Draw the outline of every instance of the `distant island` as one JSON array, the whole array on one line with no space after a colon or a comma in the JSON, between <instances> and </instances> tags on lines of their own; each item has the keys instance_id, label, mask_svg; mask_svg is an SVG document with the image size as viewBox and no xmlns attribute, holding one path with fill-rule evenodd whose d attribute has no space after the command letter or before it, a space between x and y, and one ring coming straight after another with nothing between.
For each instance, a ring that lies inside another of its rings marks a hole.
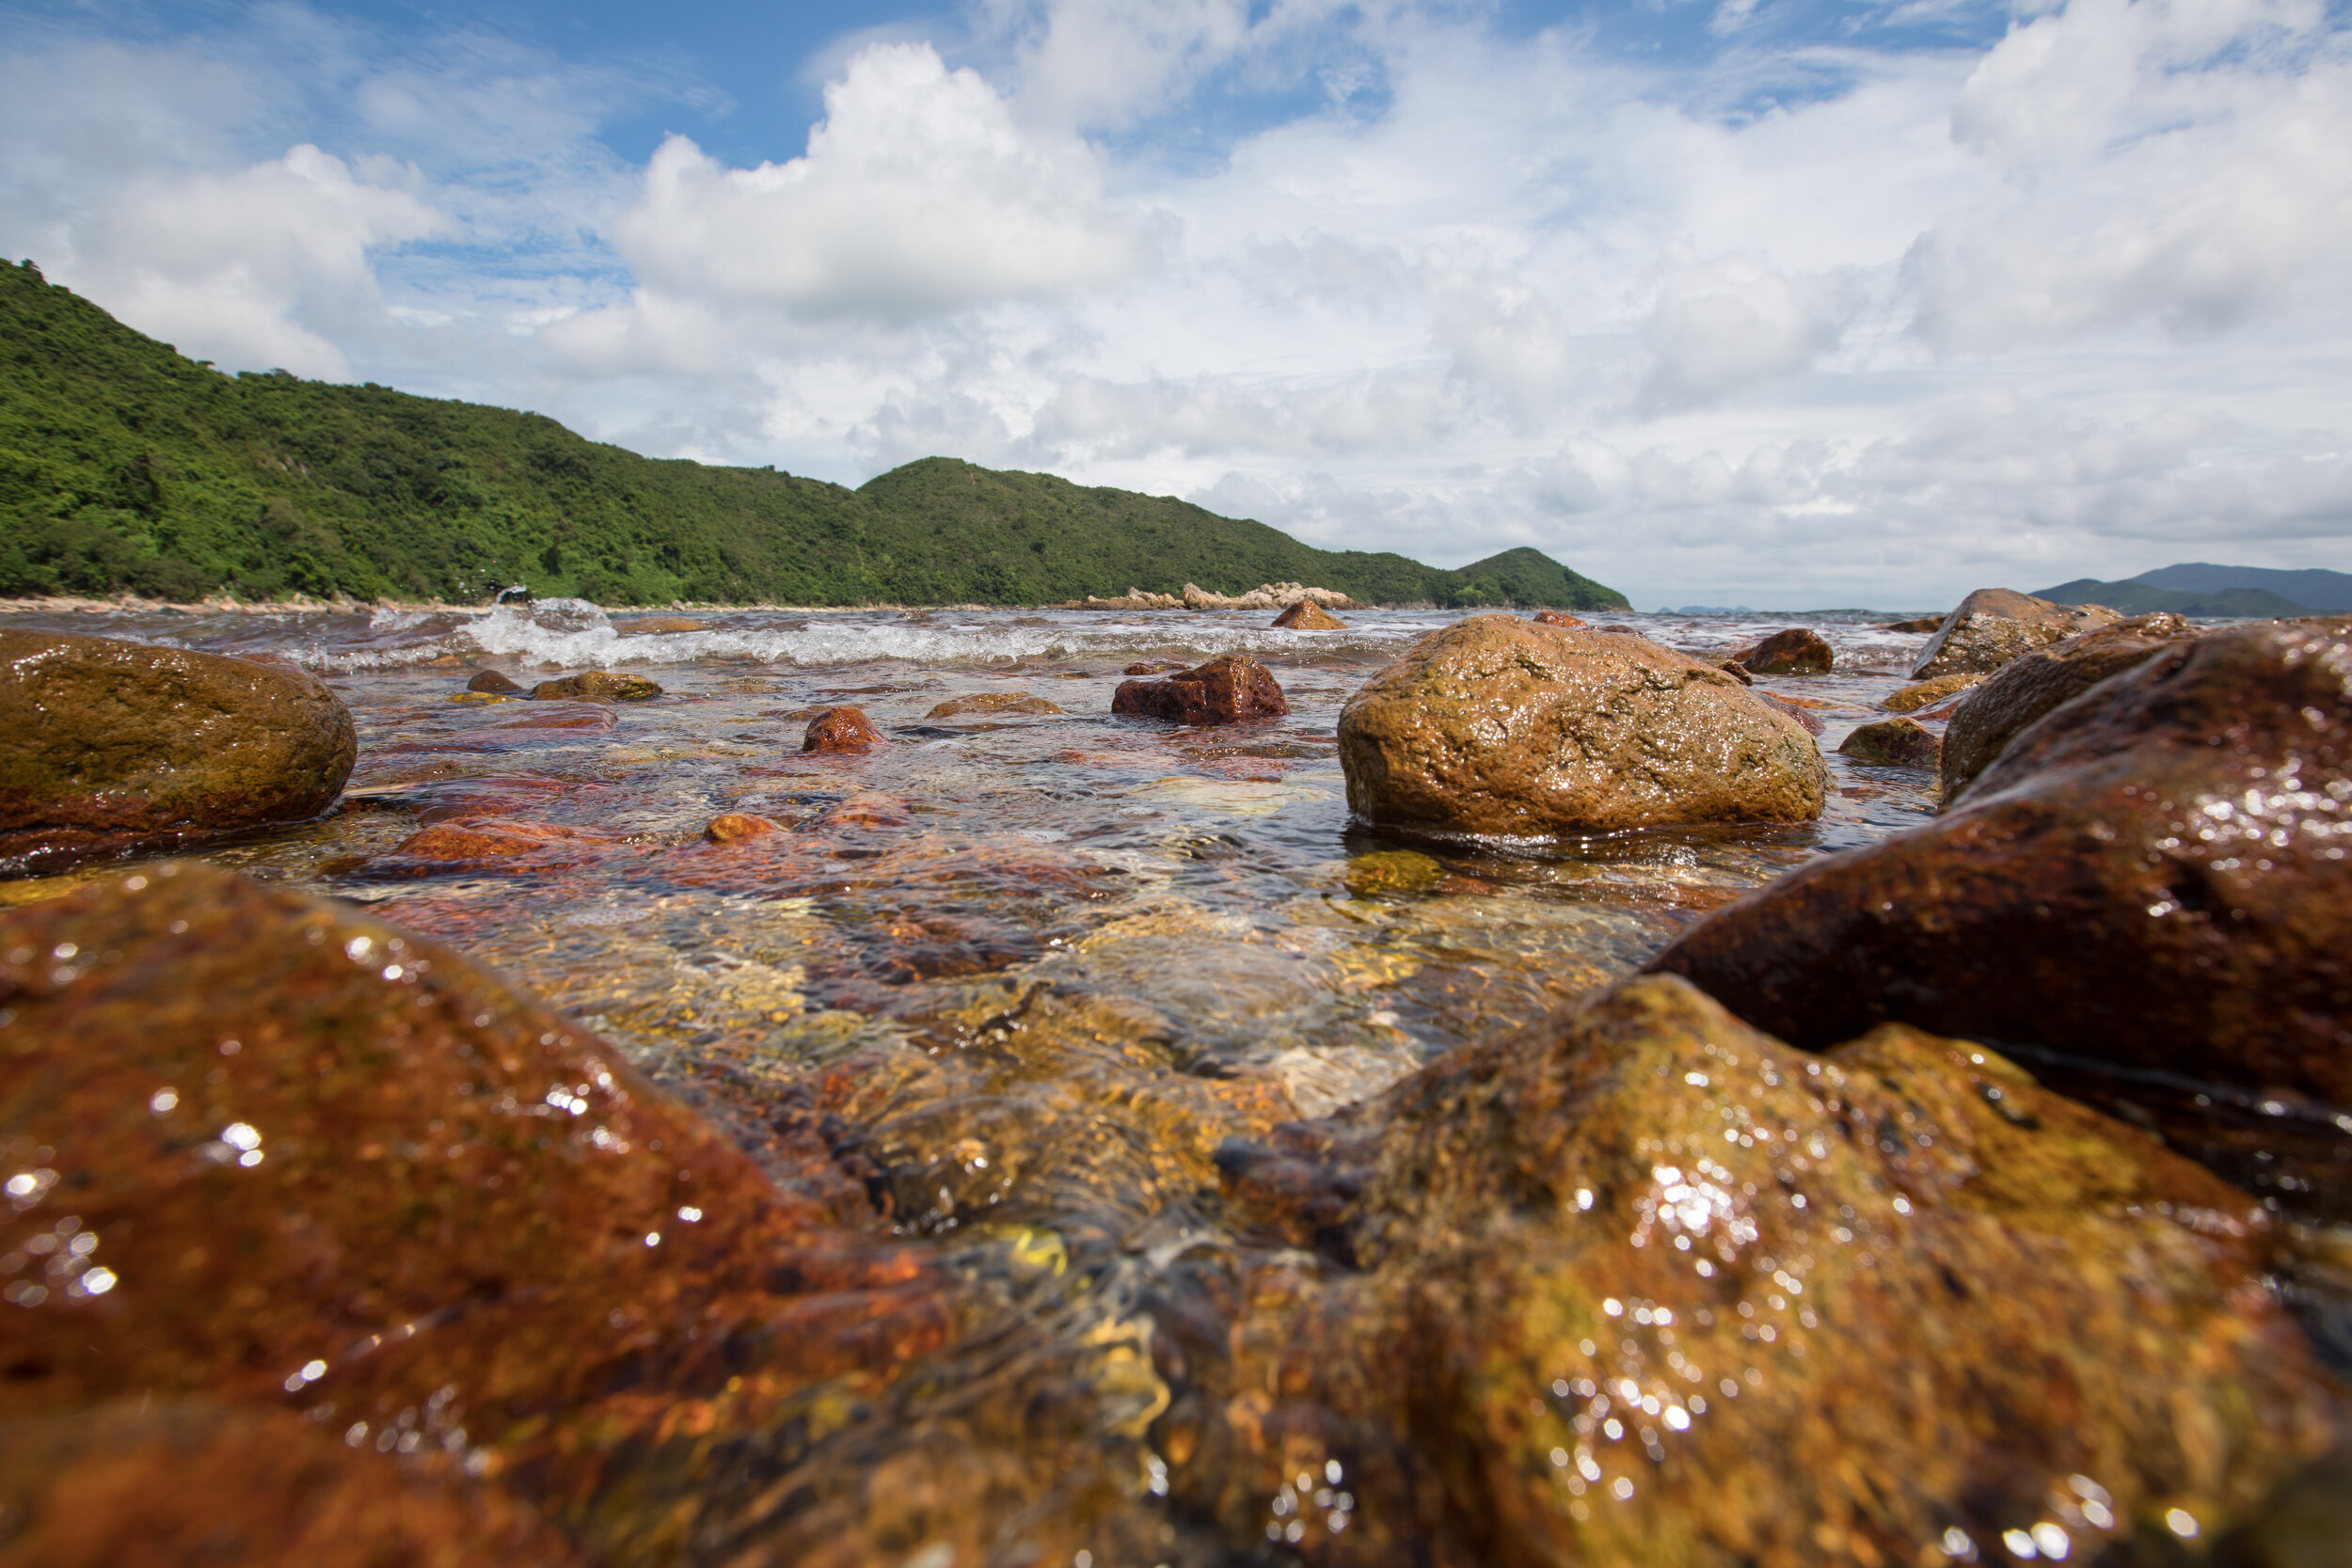
<instances>
[{"instance_id":1,"label":"distant island","mask_svg":"<svg viewBox=\"0 0 2352 1568\"><path fill-rule=\"evenodd\" d=\"M584 438L543 416L361 386L309 382L283 372L224 374L126 326L24 262L0 271L0 596L135 594L160 599L315 597L479 603L509 584L607 604L1039 605L1129 592L1181 594L1188 581L1229 594L1284 580L1334 589L1372 604L1628 610L1624 596L1525 546L1451 571L1390 553L1319 550L1259 522L1227 518L1183 501L933 457L904 466L854 489L775 471L653 459Z\"/></svg>"},{"instance_id":2,"label":"distant island","mask_svg":"<svg viewBox=\"0 0 2352 1568\"><path fill-rule=\"evenodd\" d=\"M2038 596L2064 605L2100 604L2131 615L2165 610L2198 618L2272 618L2352 610L2352 574L2318 569L2288 570L2182 562L2122 580L2078 579L2038 591Z\"/></svg>"}]
</instances>

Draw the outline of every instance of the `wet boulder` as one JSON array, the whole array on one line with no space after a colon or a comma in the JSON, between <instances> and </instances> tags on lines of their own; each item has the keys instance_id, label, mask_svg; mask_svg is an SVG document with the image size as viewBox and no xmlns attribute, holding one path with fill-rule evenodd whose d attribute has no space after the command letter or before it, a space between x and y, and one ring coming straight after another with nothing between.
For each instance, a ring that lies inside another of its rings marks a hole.
<instances>
[{"instance_id":1,"label":"wet boulder","mask_svg":"<svg viewBox=\"0 0 2352 1568\"><path fill-rule=\"evenodd\" d=\"M543 701L630 702L649 700L663 694L663 689L651 679L637 674L605 671L595 671L538 683L530 693L534 699Z\"/></svg>"},{"instance_id":2,"label":"wet boulder","mask_svg":"<svg viewBox=\"0 0 2352 1568\"><path fill-rule=\"evenodd\" d=\"M1685 983L1653 976L1627 982L1518 1035L1453 1051L1369 1106L1223 1155L1238 1211L1352 1267L1263 1261L1233 1293L1245 1306L1226 1366L1200 1346L1211 1433L1232 1479L1178 1498L1220 1509L1235 1535L1266 1519L1320 1562L1571 1562L1615 1567L2001 1560L2004 1541L2087 1561L2178 1514L2209 1540L2335 1437L2333 1382L2263 1279L2274 1240L2259 1204L2144 1134L2046 1091L1991 1050L1890 1025L1815 1057L1747 1027Z\"/></svg>"},{"instance_id":3,"label":"wet boulder","mask_svg":"<svg viewBox=\"0 0 2352 1568\"><path fill-rule=\"evenodd\" d=\"M1953 713L1947 733L1943 803L1950 806L2019 733L2053 709L2175 643L2200 635L2185 618L2167 611L2115 622L2021 656L1984 679Z\"/></svg>"},{"instance_id":4,"label":"wet boulder","mask_svg":"<svg viewBox=\"0 0 2352 1568\"><path fill-rule=\"evenodd\" d=\"M1185 725L1217 725L1286 716L1288 704L1277 680L1264 665L1246 656L1226 654L1189 670L1176 671L1163 677L1123 680L1114 693L1112 711L1119 716L1154 719Z\"/></svg>"},{"instance_id":5,"label":"wet boulder","mask_svg":"<svg viewBox=\"0 0 2352 1568\"><path fill-rule=\"evenodd\" d=\"M34 867L137 847L192 842L227 831L314 816L333 803L357 761L356 727L342 702L318 678L293 666L75 635L0 630L0 859Z\"/></svg>"},{"instance_id":6,"label":"wet boulder","mask_svg":"<svg viewBox=\"0 0 2352 1568\"><path fill-rule=\"evenodd\" d=\"M1769 637L1754 647L1736 655L1734 659L1753 674L1778 675L1828 674L1834 663L1834 652L1825 640L1807 628L1787 628Z\"/></svg>"},{"instance_id":7,"label":"wet boulder","mask_svg":"<svg viewBox=\"0 0 2352 1568\"><path fill-rule=\"evenodd\" d=\"M467 684L466 689L470 692L491 694L519 694L525 689L505 673L494 669L485 669L475 673Z\"/></svg>"},{"instance_id":8,"label":"wet boulder","mask_svg":"<svg viewBox=\"0 0 2352 1568\"><path fill-rule=\"evenodd\" d=\"M2067 606L2004 589L1982 589L1971 593L1944 621L1915 660L1910 674L1914 682L1954 673L1988 673L2023 654L2119 618L2115 611L2097 606Z\"/></svg>"},{"instance_id":9,"label":"wet boulder","mask_svg":"<svg viewBox=\"0 0 2352 1568\"><path fill-rule=\"evenodd\" d=\"M843 705L819 709L807 725L802 749L803 752L858 753L871 751L885 744L883 737L862 710L853 706Z\"/></svg>"},{"instance_id":10,"label":"wet boulder","mask_svg":"<svg viewBox=\"0 0 2352 1568\"><path fill-rule=\"evenodd\" d=\"M2242 626L2169 647L2047 714L2015 736L1955 808L1924 829L1809 863L1692 927L1651 967L1687 976L1751 1022L1805 1047L1828 1046L1884 1021L2201 1081L2289 1090L2352 1107L2352 617Z\"/></svg>"},{"instance_id":11,"label":"wet boulder","mask_svg":"<svg viewBox=\"0 0 2352 1568\"><path fill-rule=\"evenodd\" d=\"M1338 736L1351 809L1363 820L1406 828L1511 835L1549 835L1677 823L1803 821L1819 816L1826 794L1826 766L1802 722L1742 688L1733 676L1640 637L1548 626L1506 615L1470 616L1421 639L1349 700L1339 720Z\"/></svg>"},{"instance_id":12,"label":"wet boulder","mask_svg":"<svg viewBox=\"0 0 2352 1568\"><path fill-rule=\"evenodd\" d=\"M1966 690L1982 682L1985 677L1982 673L1968 672L1944 675L1907 684L1882 700L1879 705L1882 709L1899 713L1912 713L1930 706L1946 698Z\"/></svg>"},{"instance_id":13,"label":"wet boulder","mask_svg":"<svg viewBox=\"0 0 2352 1568\"><path fill-rule=\"evenodd\" d=\"M1306 630L1331 630L1345 629L1345 624L1311 600L1302 598L1283 610L1272 623L1275 627Z\"/></svg>"},{"instance_id":14,"label":"wet boulder","mask_svg":"<svg viewBox=\"0 0 2352 1568\"><path fill-rule=\"evenodd\" d=\"M1838 752L1857 762L1872 765L1931 768L1938 768L1944 742L1916 720L1899 717L1859 726L1837 746Z\"/></svg>"},{"instance_id":15,"label":"wet boulder","mask_svg":"<svg viewBox=\"0 0 2352 1568\"><path fill-rule=\"evenodd\" d=\"M1538 624L1575 627L1582 627L1587 624L1578 617L1562 610L1548 609L1539 610L1529 619Z\"/></svg>"},{"instance_id":16,"label":"wet boulder","mask_svg":"<svg viewBox=\"0 0 2352 1568\"><path fill-rule=\"evenodd\" d=\"M937 705L926 716L934 720L972 714L1044 716L1060 714L1065 710L1049 700L1024 691L977 693L949 700Z\"/></svg>"}]
</instances>

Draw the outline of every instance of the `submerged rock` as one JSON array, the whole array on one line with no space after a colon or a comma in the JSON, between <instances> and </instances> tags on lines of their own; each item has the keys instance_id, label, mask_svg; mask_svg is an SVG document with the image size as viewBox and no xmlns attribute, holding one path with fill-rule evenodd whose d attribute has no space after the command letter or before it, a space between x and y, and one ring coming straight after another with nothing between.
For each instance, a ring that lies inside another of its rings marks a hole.
<instances>
[{"instance_id":1,"label":"submerged rock","mask_svg":"<svg viewBox=\"0 0 2352 1568\"><path fill-rule=\"evenodd\" d=\"M824 708L817 713L806 728L802 749L803 752L866 752L885 744L883 737L860 708L844 705Z\"/></svg>"},{"instance_id":2,"label":"submerged rock","mask_svg":"<svg viewBox=\"0 0 2352 1568\"><path fill-rule=\"evenodd\" d=\"M1834 662L1834 651L1820 635L1806 628L1788 628L1770 636L1755 647L1736 656L1734 660L1755 674L1786 675L1822 674L1830 673Z\"/></svg>"},{"instance_id":3,"label":"submerged rock","mask_svg":"<svg viewBox=\"0 0 2352 1568\"><path fill-rule=\"evenodd\" d=\"M2048 712L2118 673L2130 669L2169 646L2200 635L2185 618L2167 611L2115 622L2021 656L1982 681L1953 714L1947 733L1943 800L1948 808L2018 734Z\"/></svg>"},{"instance_id":4,"label":"submerged rock","mask_svg":"<svg viewBox=\"0 0 2352 1568\"><path fill-rule=\"evenodd\" d=\"M953 699L936 705L926 716L930 719L949 718L967 713L1037 715L1056 715L1065 710L1049 700L1025 692L984 692Z\"/></svg>"},{"instance_id":5,"label":"submerged rock","mask_svg":"<svg viewBox=\"0 0 2352 1568\"><path fill-rule=\"evenodd\" d=\"M1502 614L1466 618L1421 639L1361 689L1343 709L1337 733L1351 809L1369 822L1474 833L1544 835L1677 823L1809 820L1820 815L1826 792L1827 767L1800 721L1742 689L1731 675L1639 637L1547 626Z\"/></svg>"},{"instance_id":6,"label":"submerged rock","mask_svg":"<svg viewBox=\"0 0 2352 1568\"><path fill-rule=\"evenodd\" d=\"M715 816L706 825L702 836L706 842L720 845L733 844L768 836L785 832L783 825L753 814L731 812Z\"/></svg>"},{"instance_id":7,"label":"submerged rock","mask_svg":"<svg viewBox=\"0 0 2352 1568\"><path fill-rule=\"evenodd\" d=\"M612 1047L446 949L355 912L193 863L166 865L0 916L0 1139L10 1153L12 1211L0 1223L6 1300L0 1420L79 1418L116 1403L202 1400L261 1412L291 1411L379 1466L437 1454L522 1497L583 1537L600 1561L675 1561L691 1517L694 1465L662 1447L681 1433L707 1443L763 1431L793 1392L831 1378L850 1397L947 1333L950 1299L916 1257L879 1237L841 1230L636 1074ZM256 1490L297 1508L310 1460L297 1443L280 1465L249 1465L222 1497L183 1499L216 1526L267 1513ZM237 1429L199 1432L181 1475L220 1474L254 1446ZM54 1496L103 1484L119 1459L111 1443L62 1466Z\"/></svg>"},{"instance_id":8,"label":"submerged rock","mask_svg":"<svg viewBox=\"0 0 2352 1568\"><path fill-rule=\"evenodd\" d=\"M2100 606L2068 606L2003 589L1982 589L1972 592L1944 621L1914 662L1910 674L1914 682L1954 673L1988 673L2023 654L2119 618L2116 612Z\"/></svg>"},{"instance_id":9,"label":"submerged rock","mask_svg":"<svg viewBox=\"0 0 2352 1568\"><path fill-rule=\"evenodd\" d=\"M202 839L230 830L311 817L332 805L357 761L356 729L346 706L320 679L295 667L75 635L0 629L0 859L29 866Z\"/></svg>"},{"instance_id":10,"label":"submerged rock","mask_svg":"<svg viewBox=\"0 0 2352 1568\"><path fill-rule=\"evenodd\" d=\"M1186 725L1216 725L1284 716L1290 710L1279 684L1264 665L1246 656L1226 655L1162 678L1123 680L1114 693L1112 712L1120 716L1155 719Z\"/></svg>"},{"instance_id":11,"label":"submerged rock","mask_svg":"<svg viewBox=\"0 0 2352 1568\"><path fill-rule=\"evenodd\" d=\"M1906 685L1881 701L1879 706L1885 710L1900 713L1912 713L1931 705L1945 698L1968 689L1982 682L1986 676L1980 672L1965 672L1943 675Z\"/></svg>"},{"instance_id":12,"label":"submerged rock","mask_svg":"<svg viewBox=\"0 0 2352 1568\"><path fill-rule=\"evenodd\" d=\"M2260 1206L2144 1134L2046 1092L1992 1051L1891 1025L1816 1058L1748 1028L1685 983L1630 980L1519 1035L1455 1050L1366 1108L1225 1153L1239 1212L1354 1266L1264 1262L1234 1289L1243 1316L1222 1346L1191 1337L1163 1362L1199 1366L1175 1409L1209 1413L1200 1445L1218 1464L1176 1472L1178 1500L1218 1511L1236 1537L1268 1518L1316 1562L1566 1562L1640 1568L1996 1560L2005 1538L2089 1560L2179 1512L2210 1539L2336 1436L2333 1385L2263 1280L2271 1243Z\"/></svg>"},{"instance_id":13,"label":"submerged rock","mask_svg":"<svg viewBox=\"0 0 2352 1568\"><path fill-rule=\"evenodd\" d=\"M1882 1020L2205 1081L2289 1090L2352 1106L2352 617L2329 617L2238 626L2169 647L2052 712L2013 738L1955 809L1924 829L1808 864L1693 926L1651 964L1688 977L1755 1024L1808 1048L1851 1037Z\"/></svg>"},{"instance_id":14,"label":"submerged rock","mask_svg":"<svg viewBox=\"0 0 2352 1568\"><path fill-rule=\"evenodd\" d=\"M494 669L485 669L475 673L467 684L466 689L470 692L495 694L520 694L525 689L504 673Z\"/></svg>"},{"instance_id":15,"label":"submerged rock","mask_svg":"<svg viewBox=\"0 0 2352 1568\"><path fill-rule=\"evenodd\" d=\"M540 682L531 690L533 699L601 702L629 702L648 700L664 694L661 686L644 676L623 673L597 671Z\"/></svg>"},{"instance_id":16,"label":"submerged rock","mask_svg":"<svg viewBox=\"0 0 2352 1568\"><path fill-rule=\"evenodd\" d=\"M1938 768L1945 742L1914 719L1900 717L1862 725L1850 734L1837 749L1838 752L1865 764L1931 768Z\"/></svg>"},{"instance_id":17,"label":"submerged rock","mask_svg":"<svg viewBox=\"0 0 2352 1568\"><path fill-rule=\"evenodd\" d=\"M1302 598L1282 611L1272 624L1276 627L1310 630L1326 630L1345 629L1345 624L1311 600Z\"/></svg>"}]
</instances>

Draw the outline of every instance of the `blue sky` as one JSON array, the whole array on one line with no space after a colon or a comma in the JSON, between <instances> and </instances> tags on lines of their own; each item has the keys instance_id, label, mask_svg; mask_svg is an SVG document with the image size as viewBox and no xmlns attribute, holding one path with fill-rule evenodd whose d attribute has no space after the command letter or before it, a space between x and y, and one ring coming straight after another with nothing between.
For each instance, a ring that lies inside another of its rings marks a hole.
<instances>
[{"instance_id":1,"label":"blue sky","mask_svg":"<svg viewBox=\"0 0 2352 1568\"><path fill-rule=\"evenodd\" d=\"M1327 544L1395 548L1447 564L1531 543L1651 603L1935 607L1978 585L2035 586L2197 559L2352 568L2352 55L2344 7L2317 0L1681 0L1568 5L1290 0L989 0L948 6L127 4L0 6L0 246L194 356L534 408L640 451L779 467L850 483L933 451L1189 498Z\"/></svg>"}]
</instances>

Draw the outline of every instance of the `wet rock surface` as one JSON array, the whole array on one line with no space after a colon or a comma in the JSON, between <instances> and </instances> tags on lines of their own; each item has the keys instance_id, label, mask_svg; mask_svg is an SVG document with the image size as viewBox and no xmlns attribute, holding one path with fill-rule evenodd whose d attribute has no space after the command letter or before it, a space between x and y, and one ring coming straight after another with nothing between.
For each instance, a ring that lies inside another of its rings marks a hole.
<instances>
[{"instance_id":1,"label":"wet rock surface","mask_svg":"<svg viewBox=\"0 0 2352 1568\"><path fill-rule=\"evenodd\" d=\"M2337 617L2239 626L2167 648L2024 730L1977 780L1959 807L1930 827L1813 863L1719 911L1671 944L1651 967L1686 975L1750 1022L1804 1047L1824 1046L1892 1019L1959 1036L2352 1107L2352 620Z\"/></svg>"},{"instance_id":2,"label":"wet rock surface","mask_svg":"<svg viewBox=\"0 0 2352 1568\"><path fill-rule=\"evenodd\" d=\"M1302 598L1277 616L1272 625L1279 627L1305 630L1345 630L1345 623L1310 600Z\"/></svg>"},{"instance_id":3,"label":"wet rock surface","mask_svg":"<svg viewBox=\"0 0 2352 1568\"><path fill-rule=\"evenodd\" d=\"M293 666L89 637L0 629L0 862L40 867L140 847L191 842L253 825L310 818L332 804L356 763L356 729L346 706L320 679Z\"/></svg>"},{"instance_id":4,"label":"wet rock surface","mask_svg":"<svg viewBox=\"0 0 2352 1568\"><path fill-rule=\"evenodd\" d=\"M706 826L702 835L707 842L721 845L739 843L767 836L786 831L782 825L757 815L742 813L725 813L714 817Z\"/></svg>"},{"instance_id":5,"label":"wet rock surface","mask_svg":"<svg viewBox=\"0 0 2352 1568\"><path fill-rule=\"evenodd\" d=\"M1879 705L1884 709L1899 713L1913 713L1930 707L1944 699L1972 689L1986 678L1981 672L1962 672L1906 684L1882 700Z\"/></svg>"},{"instance_id":6,"label":"wet rock surface","mask_svg":"<svg viewBox=\"0 0 2352 1568\"><path fill-rule=\"evenodd\" d=\"M1815 1057L1755 1032L1680 981L1629 981L1525 1033L1453 1053L1366 1109L1225 1151L1238 1203L1324 1261L1273 1260L1235 1282L1242 1316L1229 1353L1188 1339L1205 1376L1174 1407L1216 1412L1201 1444L1255 1484L1177 1471L1178 1495L1326 1562L1885 1563L2002 1558L2005 1537L2056 1559L2164 1537L2174 1509L2210 1539L2335 1440L2332 1387L2301 1332L2260 1283L2274 1238L2257 1204L2142 1133L2069 1103L1990 1051L1894 1025Z\"/></svg>"},{"instance_id":7,"label":"wet rock surface","mask_svg":"<svg viewBox=\"0 0 2352 1568\"><path fill-rule=\"evenodd\" d=\"M1675 823L1804 821L1820 813L1827 776L1818 750L1801 722L1748 692L1723 672L1644 639L1544 626L1502 614L1471 617L1422 639L1349 699L1337 732L1351 809L1370 823L1474 833L1545 835Z\"/></svg>"},{"instance_id":8,"label":"wet rock surface","mask_svg":"<svg viewBox=\"0 0 2352 1568\"><path fill-rule=\"evenodd\" d=\"M1529 618L1538 624L1575 627L1583 627L1587 624L1580 618L1562 610L1541 610Z\"/></svg>"},{"instance_id":9,"label":"wet rock surface","mask_svg":"<svg viewBox=\"0 0 2352 1568\"><path fill-rule=\"evenodd\" d=\"M804 752L837 752L855 753L872 751L886 743L862 709L852 706L835 706L822 709L808 722L801 750Z\"/></svg>"},{"instance_id":10,"label":"wet rock surface","mask_svg":"<svg viewBox=\"0 0 2352 1568\"><path fill-rule=\"evenodd\" d=\"M1827 674L1833 667L1834 654L1829 644L1818 633L1806 628L1788 628L1772 635L1754 647L1736 655L1734 659L1753 674L1780 675Z\"/></svg>"},{"instance_id":11,"label":"wet rock surface","mask_svg":"<svg viewBox=\"0 0 2352 1568\"><path fill-rule=\"evenodd\" d=\"M1026 692L1013 691L977 693L943 702L930 709L926 717L935 720L961 716L965 714L1041 716L1059 714L1065 710L1051 701Z\"/></svg>"},{"instance_id":12,"label":"wet rock surface","mask_svg":"<svg viewBox=\"0 0 2352 1568\"><path fill-rule=\"evenodd\" d=\"M2166 611L2115 622L2021 656L1984 679L1953 712L1946 737L1944 802L1952 805L2018 734L2051 710L2169 646L2200 635L2185 619Z\"/></svg>"},{"instance_id":13,"label":"wet rock surface","mask_svg":"<svg viewBox=\"0 0 2352 1568\"><path fill-rule=\"evenodd\" d=\"M651 700L663 694L662 687L649 678L632 673L595 671L541 682L532 688L531 695L540 701L633 702Z\"/></svg>"},{"instance_id":14,"label":"wet rock surface","mask_svg":"<svg viewBox=\"0 0 2352 1568\"><path fill-rule=\"evenodd\" d=\"M2064 606L2006 589L1984 589L1972 592L1943 622L1911 666L1914 682L1957 673L1988 673L2025 653L2120 618L2115 611L2097 606Z\"/></svg>"},{"instance_id":15,"label":"wet rock surface","mask_svg":"<svg viewBox=\"0 0 2352 1568\"><path fill-rule=\"evenodd\" d=\"M1124 680L1113 693L1112 713L1124 717L1155 719L1184 725L1218 725L1280 717L1290 710L1279 683L1263 664L1246 656L1227 655L1160 678Z\"/></svg>"},{"instance_id":16,"label":"wet rock surface","mask_svg":"<svg viewBox=\"0 0 2352 1568\"><path fill-rule=\"evenodd\" d=\"M501 671L485 669L474 673L467 684L466 689L470 692L493 694L521 694L525 689Z\"/></svg>"},{"instance_id":17,"label":"wet rock surface","mask_svg":"<svg viewBox=\"0 0 2352 1568\"><path fill-rule=\"evenodd\" d=\"M1945 741L1915 719L1898 718L1857 726L1838 746L1838 752L1865 764L1927 768L1938 768Z\"/></svg>"}]
</instances>

